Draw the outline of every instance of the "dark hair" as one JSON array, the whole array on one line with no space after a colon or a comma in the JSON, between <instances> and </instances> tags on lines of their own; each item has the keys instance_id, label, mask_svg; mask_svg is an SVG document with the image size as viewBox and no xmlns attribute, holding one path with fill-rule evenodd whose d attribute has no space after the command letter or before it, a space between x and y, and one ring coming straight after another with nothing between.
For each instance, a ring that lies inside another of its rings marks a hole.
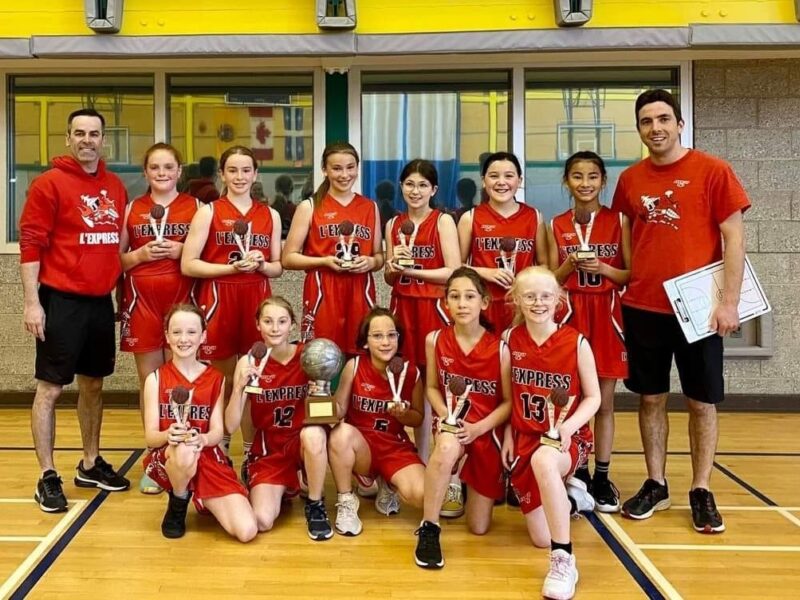
<instances>
[{"instance_id":1,"label":"dark hair","mask_svg":"<svg viewBox=\"0 0 800 600\"><path fill-rule=\"evenodd\" d=\"M403 333L402 327L393 313L389 309L377 306L374 306L365 316L360 323L356 340L356 345L361 348L366 346L371 321L379 317L387 317L391 319L401 338L403 337Z\"/></svg>"},{"instance_id":2,"label":"dark hair","mask_svg":"<svg viewBox=\"0 0 800 600\"><path fill-rule=\"evenodd\" d=\"M167 331L169 326L169 322L174 315L179 312L185 312L195 314L200 318L202 331L205 331L207 325L205 316L202 310L193 304L184 303L182 304L175 304L170 307L164 318L164 330Z\"/></svg>"},{"instance_id":3,"label":"dark hair","mask_svg":"<svg viewBox=\"0 0 800 600\"><path fill-rule=\"evenodd\" d=\"M71 130L73 120L77 117L83 116L94 117L99 119L101 123L101 131L104 131L105 127L105 120L103 116L96 110L92 108L81 108L70 113L67 120L67 132L70 132Z\"/></svg>"},{"instance_id":4,"label":"dark hair","mask_svg":"<svg viewBox=\"0 0 800 600\"><path fill-rule=\"evenodd\" d=\"M438 173L436 168L430 161L422 159L414 159L405 165L399 176L399 181L402 182L413 174L418 174L427 180L434 187L438 186Z\"/></svg>"},{"instance_id":5,"label":"dark hair","mask_svg":"<svg viewBox=\"0 0 800 600\"><path fill-rule=\"evenodd\" d=\"M243 155L248 157L252 160L253 168L257 170L258 166L257 160L252 150L246 146L236 145L238 146L233 146L225 150L220 157L219 164L219 170L224 170L227 160L234 155Z\"/></svg>"},{"instance_id":6,"label":"dark hair","mask_svg":"<svg viewBox=\"0 0 800 600\"><path fill-rule=\"evenodd\" d=\"M143 166L146 170L150 156L156 151L163 150L172 153L179 167L183 164L182 158L179 151L173 146L167 143L159 142L154 144L146 150L143 159Z\"/></svg>"},{"instance_id":7,"label":"dark hair","mask_svg":"<svg viewBox=\"0 0 800 600\"><path fill-rule=\"evenodd\" d=\"M635 115L637 131L639 128L639 112L645 105L657 102L663 102L672 108L677 121L680 122L683 120L679 103L669 91L662 89L652 89L641 93L637 98L635 104Z\"/></svg>"},{"instance_id":8,"label":"dark hair","mask_svg":"<svg viewBox=\"0 0 800 600\"><path fill-rule=\"evenodd\" d=\"M283 195L288 197L293 192L294 188L294 183L291 177L286 174L282 174L277 177L275 181L275 191Z\"/></svg>"},{"instance_id":9,"label":"dark hair","mask_svg":"<svg viewBox=\"0 0 800 600\"><path fill-rule=\"evenodd\" d=\"M215 158L211 156L205 156L200 158L197 166L198 172L201 177L209 178L213 178L216 168L217 163Z\"/></svg>"},{"instance_id":10,"label":"dark hair","mask_svg":"<svg viewBox=\"0 0 800 600\"><path fill-rule=\"evenodd\" d=\"M466 266L461 266L453 271L453 272L447 280L445 284L445 299L450 290L452 284L456 279L465 278L471 281L482 298L487 298L492 299L484 281L476 271L470 267ZM487 330L493 332L494 328L482 311L479 317L479 324Z\"/></svg>"},{"instance_id":11,"label":"dark hair","mask_svg":"<svg viewBox=\"0 0 800 600\"><path fill-rule=\"evenodd\" d=\"M255 317L257 323L261 318L262 310L267 306L277 306L285 309L289 314L291 323L296 323L295 315L291 304L283 297L279 295L273 295L273 296L263 299L257 308Z\"/></svg>"},{"instance_id":12,"label":"dark hair","mask_svg":"<svg viewBox=\"0 0 800 600\"><path fill-rule=\"evenodd\" d=\"M326 145L322 155L321 165L323 169L327 167L327 161L330 156L338 153L347 154L353 157L358 165L360 161L358 153L352 145L346 142L337 142ZM316 207L322 203L330 188L330 183L326 175L320 186L318 187L313 196L313 205Z\"/></svg>"},{"instance_id":13,"label":"dark hair","mask_svg":"<svg viewBox=\"0 0 800 600\"><path fill-rule=\"evenodd\" d=\"M481 172L480 170L481 178L485 176L491 164L498 161L508 161L514 164L518 175L522 177L522 170L521 165L517 157L513 153L505 152L496 152L487 156L481 164Z\"/></svg>"},{"instance_id":14,"label":"dark hair","mask_svg":"<svg viewBox=\"0 0 800 600\"><path fill-rule=\"evenodd\" d=\"M591 151L580 151L571 155L566 161L563 175L563 179L566 181L573 166L578 162L590 162L596 165L600 171L603 179L605 180L607 176L607 173L604 161L599 155Z\"/></svg>"},{"instance_id":15,"label":"dark hair","mask_svg":"<svg viewBox=\"0 0 800 600\"><path fill-rule=\"evenodd\" d=\"M477 186L473 179L465 177L458 180L456 186L456 195L463 206L472 206L477 190Z\"/></svg>"},{"instance_id":16,"label":"dark hair","mask_svg":"<svg viewBox=\"0 0 800 600\"><path fill-rule=\"evenodd\" d=\"M377 200L383 200L393 204L395 193L395 186L390 180L383 180L376 185L375 192L375 196Z\"/></svg>"}]
</instances>

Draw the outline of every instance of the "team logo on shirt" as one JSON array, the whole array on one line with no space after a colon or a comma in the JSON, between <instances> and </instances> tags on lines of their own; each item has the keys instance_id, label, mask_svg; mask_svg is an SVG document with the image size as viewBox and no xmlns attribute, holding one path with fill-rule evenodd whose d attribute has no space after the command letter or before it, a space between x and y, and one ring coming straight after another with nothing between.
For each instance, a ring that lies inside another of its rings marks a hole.
<instances>
[{"instance_id":1,"label":"team logo on shirt","mask_svg":"<svg viewBox=\"0 0 800 600\"><path fill-rule=\"evenodd\" d=\"M513 351L512 354L515 361L519 361L523 359L527 356L526 352L517 351Z\"/></svg>"},{"instance_id":2,"label":"team logo on shirt","mask_svg":"<svg viewBox=\"0 0 800 600\"><path fill-rule=\"evenodd\" d=\"M375 390L375 386L373 384L367 383L362 383L363 387L366 392L371 392Z\"/></svg>"},{"instance_id":3,"label":"team logo on shirt","mask_svg":"<svg viewBox=\"0 0 800 600\"><path fill-rule=\"evenodd\" d=\"M673 182L678 188L682 188L687 186L691 182L688 180L683 180L677 179Z\"/></svg>"},{"instance_id":4,"label":"team logo on shirt","mask_svg":"<svg viewBox=\"0 0 800 600\"><path fill-rule=\"evenodd\" d=\"M108 195L107 190L102 189L99 196L91 196L84 194L80 194L81 202L78 206L83 221L88 227L93 228L97 225L113 225L117 222L119 215L115 207L114 202Z\"/></svg>"},{"instance_id":5,"label":"team logo on shirt","mask_svg":"<svg viewBox=\"0 0 800 600\"><path fill-rule=\"evenodd\" d=\"M576 234L572 232L564 232L561 234L563 239L567 242L569 242L576 238Z\"/></svg>"},{"instance_id":6,"label":"team logo on shirt","mask_svg":"<svg viewBox=\"0 0 800 600\"><path fill-rule=\"evenodd\" d=\"M442 363L447 367L451 366L454 362L454 359L447 357L442 356L441 359Z\"/></svg>"},{"instance_id":7,"label":"team logo on shirt","mask_svg":"<svg viewBox=\"0 0 800 600\"><path fill-rule=\"evenodd\" d=\"M323 214L323 217L327 220L331 220L335 219L338 213L336 211L332 212L327 212Z\"/></svg>"},{"instance_id":8,"label":"team logo on shirt","mask_svg":"<svg viewBox=\"0 0 800 600\"><path fill-rule=\"evenodd\" d=\"M678 202L674 197L674 190L666 190L662 195L658 196L643 195L639 198L645 211L644 218L647 222L666 225L676 230L678 229L677 222L680 218Z\"/></svg>"},{"instance_id":9,"label":"team logo on shirt","mask_svg":"<svg viewBox=\"0 0 800 600\"><path fill-rule=\"evenodd\" d=\"M496 227L496 225L492 224L483 224L482 223L481 228L483 231L488 233L493 231Z\"/></svg>"}]
</instances>

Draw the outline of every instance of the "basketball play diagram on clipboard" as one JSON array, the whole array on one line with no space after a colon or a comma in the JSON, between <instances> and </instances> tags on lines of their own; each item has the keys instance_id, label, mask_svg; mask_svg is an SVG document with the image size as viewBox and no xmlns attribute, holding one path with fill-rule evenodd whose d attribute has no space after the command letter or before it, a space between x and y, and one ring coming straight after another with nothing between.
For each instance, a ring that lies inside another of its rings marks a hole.
<instances>
[{"instance_id":1,"label":"basketball play diagram on clipboard","mask_svg":"<svg viewBox=\"0 0 800 600\"><path fill-rule=\"evenodd\" d=\"M663 285L683 331L689 343L705 338L715 333L709 329L709 322L713 309L721 302L724 288L724 261L719 261L666 281ZM740 300L738 308L741 323L771 311L769 302L748 258L745 257L744 269Z\"/></svg>"}]
</instances>

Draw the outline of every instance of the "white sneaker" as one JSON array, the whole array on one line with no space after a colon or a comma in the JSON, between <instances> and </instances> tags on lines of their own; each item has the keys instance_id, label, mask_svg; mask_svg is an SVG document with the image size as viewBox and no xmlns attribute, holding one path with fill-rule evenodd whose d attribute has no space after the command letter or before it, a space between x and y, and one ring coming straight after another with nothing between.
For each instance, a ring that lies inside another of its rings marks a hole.
<instances>
[{"instance_id":1,"label":"white sneaker","mask_svg":"<svg viewBox=\"0 0 800 600\"><path fill-rule=\"evenodd\" d=\"M450 518L457 518L464 514L464 504L462 491L462 487L460 483L449 483L446 493L440 512L440 516Z\"/></svg>"},{"instance_id":2,"label":"white sneaker","mask_svg":"<svg viewBox=\"0 0 800 600\"><path fill-rule=\"evenodd\" d=\"M377 480L377 494L375 500L375 507L378 512L387 516L399 513L399 499L397 494L380 476Z\"/></svg>"},{"instance_id":3,"label":"white sneaker","mask_svg":"<svg viewBox=\"0 0 800 600\"><path fill-rule=\"evenodd\" d=\"M336 506L337 510L337 514L335 522L335 527L338 533L349 536L355 536L361 533L362 529L362 523L358 516L358 511L360 504L358 497L352 492L342 494L338 494Z\"/></svg>"},{"instance_id":4,"label":"white sneaker","mask_svg":"<svg viewBox=\"0 0 800 600\"><path fill-rule=\"evenodd\" d=\"M372 498L376 496L378 491L377 479L372 479L368 477L356 474L354 475L357 483L356 491L359 496L365 498Z\"/></svg>"},{"instance_id":5,"label":"white sneaker","mask_svg":"<svg viewBox=\"0 0 800 600\"><path fill-rule=\"evenodd\" d=\"M543 597L553 600L571 600L575 594L575 588L579 578L574 555L569 554L565 551L560 549L551 552L550 557L550 568L543 585L542 592Z\"/></svg>"},{"instance_id":6,"label":"white sneaker","mask_svg":"<svg viewBox=\"0 0 800 600\"><path fill-rule=\"evenodd\" d=\"M568 496L572 498L576 504L578 512L590 512L594 510L595 506L595 500L588 491L586 484L578 478L571 477L566 480L566 488Z\"/></svg>"}]
</instances>

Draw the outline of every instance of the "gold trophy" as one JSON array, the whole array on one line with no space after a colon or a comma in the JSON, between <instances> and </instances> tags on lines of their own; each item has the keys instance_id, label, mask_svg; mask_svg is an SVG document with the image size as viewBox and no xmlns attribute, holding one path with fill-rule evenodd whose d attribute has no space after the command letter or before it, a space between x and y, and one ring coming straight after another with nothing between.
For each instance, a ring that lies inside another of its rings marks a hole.
<instances>
[{"instance_id":1,"label":"gold trophy","mask_svg":"<svg viewBox=\"0 0 800 600\"><path fill-rule=\"evenodd\" d=\"M387 403L387 411L395 406L408 405L400 396L404 384L408 368L408 362L398 356L394 356L389 362L386 367L387 376L392 394L392 400Z\"/></svg>"},{"instance_id":2,"label":"gold trophy","mask_svg":"<svg viewBox=\"0 0 800 600\"><path fill-rule=\"evenodd\" d=\"M352 268L354 259L353 252L353 246L355 234L355 225L349 220L344 220L339 225L339 243L341 250L341 262L340 267L344 269L348 269Z\"/></svg>"},{"instance_id":3,"label":"gold trophy","mask_svg":"<svg viewBox=\"0 0 800 600\"><path fill-rule=\"evenodd\" d=\"M260 395L263 391L259 384L259 380L267 363L271 350L262 341L258 341L253 344L248 354L248 362L256 368L257 372L250 377L248 382L244 389L245 393Z\"/></svg>"},{"instance_id":4,"label":"gold trophy","mask_svg":"<svg viewBox=\"0 0 800 600\"><path fill-rule=\"evenodd\" d=\"M595 212L587 210L582 207L575 207L573 215L573 226L580 245L579 249L575 252L577 260L594 260L597 256L595 251L591 249L589 244L595 217ZM582 230L582 226L585 226L585 236Z\"/></svg>"},{"instance_id":5,"label":"gold trophy","mask_svg":"<svg viewBox=\"0 0 800 600\"><path fill-rule=\"evenodd\" d=\"M184 441L192 437L192 434L188 431L189 419L192 401L193 391L179 385L175 387L171 390L169 399L170 409L176 424L186 429L187 431L184 437Z\"/></svg>"},{"instance_id":6,"label":"gold trophy","mask_svg":"<svg viewBox=\"0 0 800 600\"><path fill-rule=\"evenodd\" d=\"M162 242L164 239L164 233L167 219L168 209L163 206L155 203L151 208L149 214L149 221L155 237L155 242Z\"/></svg>"},{"instance_id":7,"label":"gold trophy","mask_svg":"<svg viewBox=\"0 0 800 600\"><path fill-rule=\"evenodd\" d=\"M500 239L500 260L502 268L513 275L515 272L517 249L518 244L515 238L510 236L506 236Z\"/></svg>"},{"instance_id":8,"label":"gold trophy","mask_svg":"<svg viewBox=\"0 0 800 600\"><path fill-rule=\"evenodd\" d=\"M325 338L316 338L305 344L300 357L301 366L306 375L315 383L316 389L305 396L305 416L304 425L334 424L338 422L337 405L330 389L330 381L336 377L341 370L344 360L343 353L333 341Z\"/></svg>"},{"instance_id":9,"label":"gold trophy","mask_svg":"<svg viewBox=\"0 0 800 600\"><path fill-rule=\"evenodd\" d=\"M399 242L401 246L408 248L409 252L413 254L413 250L418 229L417 225L409 219L406 219L400 226L398 234ZM394 262L399 266L404 267L413 267L416 261L411 257L401 257L399 258L395 258Z\"/></svg>"},{"instance_id":10,"label":"gold trophy","mask_svg":"<svg viewBox=\"0 0 800 600\"><path fill-rule=\"evenodd\" d=\"M439 427L440 431L457 434L460 428L458 421L465 418L471 406L471 402L468 398L471 391L471 385L466 383L465 379L460 376L454 376L449 381L445 391L446 395L445 400L448 413L444 420L440 420Z\"/></svg>"},{"instance_id":11,"label":"gold trophy","mask_svg":"<svg viewBox=\"0 0 800 600\"><path fill-rule=\"evenodd\" d=\"M556 387L552 389L546 401L549 430L540 437L541 444L557 449L561 449L561 442L560 435L558 430L566 419L577 396L570 396L565 388ZM555 417L555 407L559 407L559 413L557 421Z\"/></svg>"}]
</instances>

